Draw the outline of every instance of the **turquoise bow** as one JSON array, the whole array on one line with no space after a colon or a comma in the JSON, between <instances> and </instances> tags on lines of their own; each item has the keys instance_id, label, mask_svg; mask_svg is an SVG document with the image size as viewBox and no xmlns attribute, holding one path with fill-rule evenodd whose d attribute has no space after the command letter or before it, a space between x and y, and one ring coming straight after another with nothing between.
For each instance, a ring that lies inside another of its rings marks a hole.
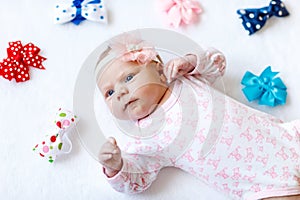
<instances>
[{"instance_id":1,"label":"turquoise bow","mask_svg":"<svg viewBox=\"0 0 300 200\"><path fill-rule=\"evenodd\" d=\"M287 88L283 82L279 77L275 78L275 76L280 72L272 72L271 68L269 65L261 74L259 77L255 75L248 71L247 71L242 79L241 84L245 86L242 90L248 101L253 101L251 100L259 99L259 104L264 105L272 106L273 107L279 104L285 104L286 100L287 92L286 93Z\"/></svg>"}]
</instances>

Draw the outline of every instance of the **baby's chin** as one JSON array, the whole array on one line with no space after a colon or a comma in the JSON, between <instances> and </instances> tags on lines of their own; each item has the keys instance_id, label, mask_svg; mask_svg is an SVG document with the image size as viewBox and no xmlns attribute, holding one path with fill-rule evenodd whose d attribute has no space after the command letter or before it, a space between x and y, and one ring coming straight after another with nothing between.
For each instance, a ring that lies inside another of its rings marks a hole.
<instances>
[{"instance_id":1,"label":"baby's chin","mask_svg":"<svg viewBox=\"0 0 300 200\"><path fill-rule=\"evenodd\" d=\"M130 113L129 112L130 119L135 121L137 120L141 120L147 117L153 113L156 109L158 105L159 104L155 104L151 106L143 109L142 107L138 112Z\"/></svg>"},{"instance_id":2,"label":"baby's chin","mask_svg":"<svg viewBox=\"0 0 300 200\"><path fill-rule=\"evenodd\" d=\"M137 112L136 110L132 112L127 112L126 115L120 116L114 116L118 119L121 120L125 120L136 121L141 120L147 117L153 112L154 112L155 108L156 107L151 107L151 109L144 110L140 110Z\"/></svg>"}]
</instances>

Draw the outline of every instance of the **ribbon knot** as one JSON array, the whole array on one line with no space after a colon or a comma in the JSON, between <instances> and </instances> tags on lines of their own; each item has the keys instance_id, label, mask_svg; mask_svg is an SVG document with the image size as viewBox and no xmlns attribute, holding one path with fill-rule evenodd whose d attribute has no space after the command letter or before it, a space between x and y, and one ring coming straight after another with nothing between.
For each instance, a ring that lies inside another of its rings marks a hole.
<instances>
[{"instance_id":1,"label":"ribbon knot","mask_svg":"<svg viewBox=\"0 0 300 200\"><path fill-rule=\"evenodd\" d=\"M237 14L239 14L241 19L242 19L242 24L247 31L248 31L249 35L252 35L263 27L268 19L273 16L280 17L284 17L289 15L289 13L284 5L281 0L272 0L269 5L269 6L261 8L253 9L241 9L237 10Z\"/></svg>"},{"instance_id":2,"label":"ribbon knot","mask_svg":"<svg viewBox=\"0 0 300 200\"><path fill-rule=\"evenodd\" d=\"M77 8L81 8L81 2L82 4L83 0L74 0L73 3L73 5Z\"/></svg>"},{"instance_id":3,"label":"ribbon knot","mask_svg":"<svg viewBox=\"0 0 300 200\"><path fill-rule=\"evenodd\" d=\"M37 153L42 157L47 159L50 163L54 162L57 156L62 154L66 154L70 152L72 148L72 144L67 134L72 130L78 121L78 119L76 115L75 116L72 112L60 108L57 113L56 116L54 123L54 130L52 133L45 135L41 143L36 144L33 150Z\"/></svg>"},{"instance_id":4,"label":"ribbon knot","mask_svg":"<svg viewBox=\"0 0 300 200\"><path fill-rule=\"evenodd\" d=\"M259 104L263 105L274 106L275 106L279 104L285 104L286 100L287 92L286 93L287 88L283 82L279 77L274 77L280 72L272 72L271 67L269 66L262 72L260 76L257 76L248 71L247 71L242 79L241 84L245 86L242 90L249 102L250 101L257 99L259 99Z\"/></svg>"},{"instance_id":5,"label":"ribbon knot","mask_svg":"<svg viewBox=\"0 0 300 200\"><path fill-rule=\"evenodd\" d=\"M74 23L75 25L79 25L82 21L87 20L88 20L96 22L107 23L107 15L105 7L103 4L102 0L75 0L71 3L67 3L57 4L54 11L54 23L59 24L70 22Z\"/></svg>"},{"instance_id":6,"label":"ribbon knot","mask_svg":"<svg viewBox=\"0 0 300 200\"><path fill-rule=\"evenodd\" d=\"M3 59L3 60L0 64L0 73L4 78L9 80L10 82L13 78L18 82L22 82L26 81L30 79L29 72L29 67L34 67L40 69L45 69L42 64L42 62L47 59L39 55L40 50L38 47L31 43L29 43L24 46L21 43L21 41L17 41L15 42L9 42L9 46L7 49L7 58Z\"/></svg>"}]
</instances>

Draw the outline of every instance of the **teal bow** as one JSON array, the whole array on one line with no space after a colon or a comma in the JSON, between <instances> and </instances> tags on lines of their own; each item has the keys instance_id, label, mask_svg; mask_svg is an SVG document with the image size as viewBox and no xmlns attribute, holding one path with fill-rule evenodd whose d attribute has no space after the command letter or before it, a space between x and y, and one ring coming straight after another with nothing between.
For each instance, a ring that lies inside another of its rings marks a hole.
<instances>
[{"instance_id":1,"label":"teal bow","mask_svg":"<svg viewBox=\"0 0 300 200\"><path fill-rule=\"evenodd\" d=\"M242 79L241 84L245 86L242 90L248 101L259 99L259 104L264 105L272 106L273 107L279 104L284 104L286 103L287 89L285 85L281 79L279 77L275 78L275 76L280 72L272 72L271 68L269 65L261 74L259 77L255 75L248 71L247 71Z\"/></svg>"}]
</instances>

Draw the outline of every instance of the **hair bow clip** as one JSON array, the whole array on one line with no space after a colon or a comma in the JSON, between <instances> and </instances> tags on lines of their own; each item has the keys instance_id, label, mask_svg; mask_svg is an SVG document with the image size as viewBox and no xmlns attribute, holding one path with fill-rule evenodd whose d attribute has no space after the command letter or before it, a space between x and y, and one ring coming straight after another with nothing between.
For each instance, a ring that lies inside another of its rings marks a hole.
<instances>
[{"instance_id":1,"label":"hair bow clip","mask_svg":"<svg viewBox=\"0 0 300 200\"><path fill-rule=\"evenodd\" d=\"M289 15L289 13L281 0L272 0L269 5L269 6L261 8L253 9L241 9L237 10L237 12L242 20L242 24L248 32L250 36L262 28L265 24L268 18L272 17L273 16L280 17L284 17Z\"/></svg>"},{"instance_id":2,"label":"hair bow clip","mask_svg":"<svg viewBox=\"0 0 300 200\"><path fill-rule=\"evenodd\" d=\"M40 50L38 47L31 43L29 43L24 46L21 43L21 41L16 41L14 42L9 42L9 46L7 49L7 58L3 59L3 60L0 64L0 76L2 76L10 81L14 79L18 82L24 82L30 79L29 71L29 67L34 67L40 69L45 69L42 64L42 62L47 59L39 55Z\"/></svg>"},{"instance_id":3,"label":"hair bow clip","mask_svg":"<svg viewBox=\"0 0 300 200\"><path fill-rule=\"evenodd\" d=\"M158 53L156 52L154 47L148 43L137 36L132 34L125 33L121 35L116 37L117 38L112 39L111 44L109 45L112 51L116 54L121 56L122 61L126 62L130 62L131 61L136 62L139 64L145 64L150 62L153 60L157 60Z\"/></svg>"},{"instance_id":4,"label":"hair bow clip","mask_svg":"<svg viewBox=\"0 0 300 200\"><path fill-rule=\"evenodd\" d=\"M287 88L283 82L279 77L274 77L280 72L272 72L271 67L269 66L259 75L261 76L257 76L248 71L245 74L242 79L241 84L245 86L242 90L248 101L256 100L257 99L259 100L259 104L264 105L272 106L273 107L279 104L285 104L286 100L287 92L286 93Z\"/></svg>"},{"instance_id":5,"label":"hair bow clip","mask_svg":"<svg viewBox=\"0 0 300 200\"><path fill-rule=\"evenodd\" d=\"M78 119L76 115L75 116L72 112L60 108L56 114L56 118L54 122L55 123L53 132L44 136L43 141L35 145L33 149L34 152L38 153L41 157L45 158L51 163L55 161L56 157L62 154L66 154L71 152L72 147L72 143L68 137L68 135L74 127L78 121Z\"/></svg>"},{"instance_id":6,"label":"hair bow clip","mask_svg":"<svg viewBox=\"0 0 300 200\"><path fill-rule=\"evenodd\" d=\"M59 24L70 22L74 23L75 25L79 25L82 21L86 20L103 23L107 23L107 13L104 5L102 1L104 0L74 0L70 3L57 4L54 10L54 17L55 15L54 23Z\"/></svg>"},{"instance_id":7,"label":"hair bow clip","mask_svg":"<svg viewBox=\"0 0 300 200\"><path fill-rule=\"evenodd\" d=\"M199 15L202 11L202 10L198 1L194 0L160 0L159 3L160 8L161 7L162 11L166 13L167 17L167 20L169 24L177 28L181 25L186 24L186 25L194 23L198 20Z\"/></svg>"}]
</instances>

